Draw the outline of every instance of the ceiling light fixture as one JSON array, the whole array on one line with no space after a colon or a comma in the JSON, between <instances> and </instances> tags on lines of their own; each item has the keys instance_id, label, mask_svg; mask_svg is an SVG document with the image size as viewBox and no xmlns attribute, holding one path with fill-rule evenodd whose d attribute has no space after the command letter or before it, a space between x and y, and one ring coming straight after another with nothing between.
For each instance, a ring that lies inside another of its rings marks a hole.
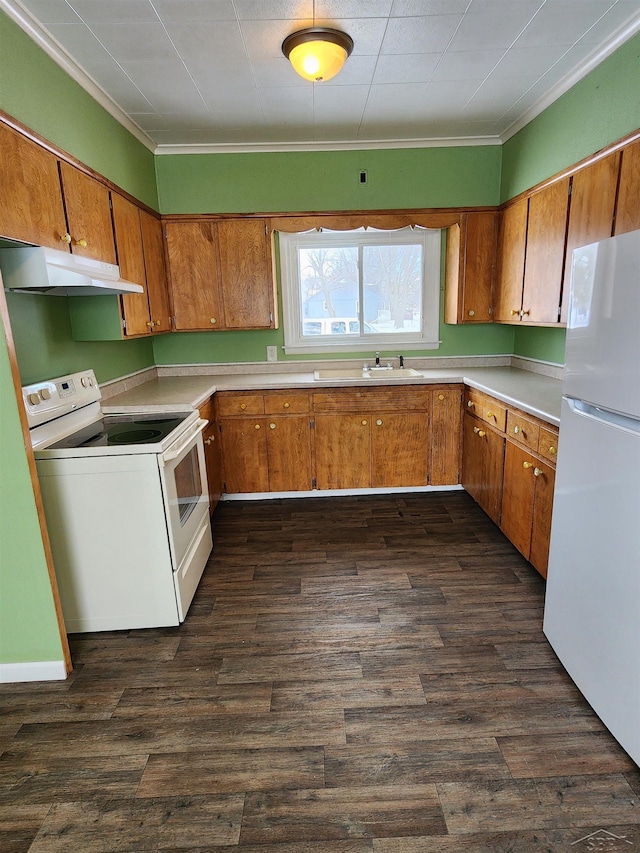
<instances>
[{"instance_id":1,"label":"ceiling light fixture","mask_svg":"<svg viewBox=\"0 0 640 853\"><path fill-rule=\"evenodd\" d=\"M286 38L282 44L282 52L288 58L296 72L305 79L314 82L320 82L328 80L338 74L354 47L354 43L350 36L341 31L322 27L310 27L293 33Z\"/></svg>"}]
</instances>

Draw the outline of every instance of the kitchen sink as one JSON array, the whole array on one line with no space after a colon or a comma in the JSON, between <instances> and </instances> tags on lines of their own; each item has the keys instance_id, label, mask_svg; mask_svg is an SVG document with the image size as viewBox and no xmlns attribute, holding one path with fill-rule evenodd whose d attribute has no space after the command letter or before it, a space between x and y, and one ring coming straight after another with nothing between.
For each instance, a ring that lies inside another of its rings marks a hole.
<instances>
[{"instance_id":1,"label":"kitchen sink","mask_svg":"<svg viewBox=\"0 0 640 853\"><path fill-rule=\"evenodd\" d=\"M348 381L352 380L371 379L376 381L393 380L403 380L418 377L422 378L422 373L411 368L388 368L384 367L378 368L373 367L366 371L361 368L339 369L330 369L316 370L314 373L314 380Z\"/></svg>"}]
</instances>

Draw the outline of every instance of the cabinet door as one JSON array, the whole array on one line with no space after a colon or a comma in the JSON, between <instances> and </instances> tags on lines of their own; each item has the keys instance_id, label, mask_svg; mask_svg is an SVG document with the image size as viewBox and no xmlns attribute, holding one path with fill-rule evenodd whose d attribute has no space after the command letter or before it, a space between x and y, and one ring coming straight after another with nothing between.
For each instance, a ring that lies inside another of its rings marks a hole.
<instances>
[{"instance_id":1,"label":"cabinet door","mask_svg":"<svg viewBox=\"0 0 640 853\"><path fill-rule=\"evenodd\" d=\"M547 464L537 461L534 471L535 483L536 481L530 553L529 560L543 577L547 576L548 561L551 527L553 500L555 480L555 469Z\"/></svg>"},{"instance_id":2,"label":"cabinet door","mask_svg":"<svg viewBox=\"0 0 640 853\"><path fill-rule=\"evenodd\" d=\"M527 222L528 214L528 199L524 198L509 206L502 212L498 238L498 248L494 321L502 323L519 323L522 306Z\"/></svg>"},{"instance_id":3,"label":"cabinet door","mask_svg":"<svg viewBox=\"0 0 640 853\"><path fill-rule=\"evenodd\" d=\"M274 324L274 286L269 237L265 220L227 220L216 223L220 262L220 277L221 297L224 308L225 327L229 329L258 328L272 328Z\"/></svg>"},{"instance_id":4,"label":"cabinet door","mask_svg":"<svg viewBox=\"0 0 640 853\"><path fill-rule=\"evenodd\" d=\"M535 489L536 484L534 473L536 461L527 450L507 440L505 455L503 496L502 503L501 529L519 551L528 559L530 552Z\"/></svg>"},{"instance_id":5,"label":"cabinet door","mask_svg":"<svg viewBox=\"0 0 640 853\"><path fill-rule=\"evenodd\" d=\"M116 254L111 214L109 190L95 179L65 162L60 161L60 170L69 232L71 239L71 250L75 254L100 260L112 264L116 264Z\"/></svg>"},{"instance_id":6,"label":"cabinet door","mask_svg":"<svg viewBox=\"0 0 640 853\"><path fill-rule=\"evenodd\" d=\"M620 163L620 152L615 152L576 173L573 177L566 251L566 256L561 315L562 322L566 322L570 289L572 253L574 249L612 236L614 210Z\"/></svg>"},{"instance_id":7,"label":"cabinet door","mask_svg":"<svg viewBox=\"0 0 640 853\"><path fill-rule=\"evenodd\" d=\"M619 189L615 222L615 235L635 230L640 229L640 140L623 149L621 156L621 165Z\"/></svg>"},{"instance_id":8,"label":"cabinet door","mask_svg":"<svg viewBox=\"0 0 640 853\"><path fill-rule=\"evenodd\" d=\"M266 420L269 489L275 492L308 490L312 488L311 459L311 433L309 416L272 416Z\"/></svg>"},{"instance_id":9,"label":"cabinet door","mask_svg":"<svg viewBox=\"0 0 640 853\"><path fill-rule=\"evenodd\" d=\"M223 327L218 282L218 255L214 222L206 220L201 221L175 222L166 223L165 227L168 249L170 287L176 330L210 330Z\"/></svg>"},{"instance_id":10,"label":"cabinet door","mask_svg":"<svg viewBox=\"0 0 640 853\"><path fill-rule=\"evenodd\" d=\"M112 193L113 218L116 240L118 260L121 275L124 279L141 285L145 289L142 294L122 295L122 304L126 335L135 336L151 334L151 323L146 286L145 268L139 212L136 206L118 194Z\"/></svg>"},{"instance_id":11,"label":"cabinet door","mask_svg":"<svg viewBox=\"0 0 640 853\"><path fill-rule=\"evenodd\" d=\"M427 413L393 413L385 412L371 417L372 441L372 486L379 487L425 486L428 481L429 440Z\"/></svg>"},{"instance_id":12,"label":"cabinet door","mask_svg":"<svg viewBox=\"0 0 640 853\"><path fill-rule=\"evenodd\" d=\"M440 389L433 392L433 400L431 410L431 461L429 467L429 484L434 485L450 485L457 484L460 478L461 446L461 428L462 410L461 406L462 388Z\"/></svg>"},{"instance_id":13,"label":"cabinet door","mask_svg":"<svg viewBox=\"0 0 640 853\"><path fill-rule=\"evenodd\" d=\"M203 433L203 438L209 498L210 514L214 511L221 497L223 490L223 479L220 435L216 411L215 399L211 398L200 407L200 417L207 420L208 424Z\"/></svg>"},{"instance_id":14,"label":"cabinet door","mask_svg":"<svg viewBox=\"0 0 640 853\"><path fill-rule=\"evenodd\" d=\"M569 204L569 177L547 186L530 197L526 247L526 256L522 308L524 322L549 324L559 322L561 291L564 269L565 245Z\"/></svg>"},{"instance_id":15,"label":"cabinet door","mask_svg":"<svg viewBox=\"0 0 640 853\"><path fill-rule=\"evenodd\" d=\"M54 155L0 122L0 235L29 243L65 250L67 245L59 239L67 232L61 193L57 160Z\"/></svg>"},{"instance_id":16,"label":"cabinet door","mask_svg":"<svg viewBox=\"0 0 640 853\"><path fill-rule=\"evenodd\" d=\"M496 255L497 233L497 213L490 211L479 211L462 214L460 225L451 226L448 230L447 242L445 297L445 323L455 323L492 322L493 288Z\"/></svg>"},{"instance_id":17,"label":"cabinet door","mask_svg":"<svg viewBox=\"0 0 640 853\"><path fill-rule=\"evenodd\" d=\"M462 485L496 524L500 523L504 461L505 438L489 428L479 420L470 415L465 415L464 422Z\"/></svg>"},{"instance_id":18,"label":"cabinet door","mask_svg":"<svg viewBox=\"0 0 640 853\"><path fill-rule=\"evenodd\" d=\"M315 418L314 441L317 489L367 488L371 486L371 459L370 416L364 413L336 415L318 414Z\"/></svg>"},{"instance_id":19,"label":"cabinet door","mask_svg":"<svg viewBox=\"0 0 640 853\"><path fill-rule=\"evenodd\" d=\"M169 300L161 221L144 210L140 210L140 219L148 298L152 332L168 332L171 328L171 314Z\"/></svg>"},{"instance_id":20,"label":"cabinet door","mask_svg":"<svg viewBox=\"0 0 640 853\"><path fill-rule=\"evenodd\" d=\"M244 493L265 492L269 490L267 451L267 440L264 418L239 418L237 419L222 419L221 426L224 478L227 493Z\"/></svg>"}]
</instances>

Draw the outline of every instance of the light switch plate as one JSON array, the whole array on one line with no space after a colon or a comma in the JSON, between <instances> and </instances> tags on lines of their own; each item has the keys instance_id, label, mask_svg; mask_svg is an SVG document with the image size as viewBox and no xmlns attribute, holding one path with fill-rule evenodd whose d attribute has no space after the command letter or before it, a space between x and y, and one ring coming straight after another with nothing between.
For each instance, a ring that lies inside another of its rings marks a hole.
<instances>
[{"instance_id":1,"label":"light switch plate","mask_svg":"<svg viewBox=\"0 0 640 853\"><path fill-rule=\"evenodd\" d=\"M267 362L275 362L278 360L277 355L277 346L266 346L267 356Z\"/></svg>"}]
</instances>

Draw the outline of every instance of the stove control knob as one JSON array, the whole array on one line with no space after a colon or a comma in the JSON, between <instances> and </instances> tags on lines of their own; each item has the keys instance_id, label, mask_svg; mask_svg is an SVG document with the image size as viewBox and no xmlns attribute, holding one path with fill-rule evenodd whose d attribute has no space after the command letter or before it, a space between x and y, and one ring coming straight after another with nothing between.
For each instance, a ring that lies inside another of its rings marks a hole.
<instances>
[{"instance_id":1,"label":"stove control knob","mask_svg":"<svg viewBox=\"0 0 640 853\"><path fill-rule=\"evenodd\" d=\"M40 404L41 400L40 395L36 393L32 393L28 395L28 402L33 405L37 405Z\"/></svg>"},{"instance_id":2,"label":"stove control knob","mask_svg":"<svg viewBox=\"0 0 640 853\"><path fill-rule=\"evenodd\" d=\"M42 388L39 395L43 401L49 400L51 397L51 393L49 389L47 388Z\"/></svg>"}]
</instances>

